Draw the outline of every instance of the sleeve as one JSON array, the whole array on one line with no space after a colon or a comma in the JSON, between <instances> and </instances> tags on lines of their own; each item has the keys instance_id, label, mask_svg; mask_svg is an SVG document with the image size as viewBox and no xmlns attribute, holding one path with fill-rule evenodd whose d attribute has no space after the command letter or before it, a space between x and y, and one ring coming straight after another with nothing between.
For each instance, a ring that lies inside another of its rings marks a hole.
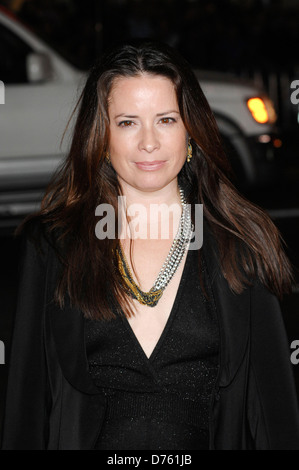
<instances>
[{"instance_id":1,"label":"sleeve","mask_svg":"<svg viewBox=\"0 0 299 470\"><path fill-rule=\"evenodd\" d=\"M290 359L290 349L280 306L277 298L260 285L252 290L251 353L251 387L254 387L254 391L251 395L250 417L251 429L257 449L263 449L266 441L271 450L299 450L299 416L298 401L292 367ZM255 413L258 407L260 413Z\"/></svg>"},{"instance_id":2,"label":"sleeve","mask_svg":"<svg viewBox=\"0 0 299 470\"><path fill-rule=\"evenodd\" d=\"M2 434L2 450L40 450L46 448L47 434L49 401L46 359L44 343L44 317L46 282L46 246L43 254L38 251L33 243L27 237L22 240L17 306L14 323L11 350L9 361L9 368Z\"/></svg>"}]
</instances>

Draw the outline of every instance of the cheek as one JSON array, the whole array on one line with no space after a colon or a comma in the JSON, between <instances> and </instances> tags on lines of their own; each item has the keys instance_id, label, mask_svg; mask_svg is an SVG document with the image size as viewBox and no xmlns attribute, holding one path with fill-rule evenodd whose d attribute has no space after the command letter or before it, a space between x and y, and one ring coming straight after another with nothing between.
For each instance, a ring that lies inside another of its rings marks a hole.
<instances>
[{"instance_id":1,"label":"cheek","mask_svg":"<svg viewBox=\"0 0 299 470\"><path fill-rule=\"evenodd\" d=\"M172 143L172 147L175 152L176 150L176 153L179 158L181 157L183 160L186 156L187 158L188 146L188 142L187 138L185 134L183 134L180 138L176 139L173 139Z\"/></svg>"},{"instance_id":2,"label":"cheek","mask_svg":"<svg viewBox=\"0 0 299 470\"><path fill-rule=\"evenodd\" d=\"M110 133L110 140L109 147L111 156L116 155L114 156L124 155L125 157L126 151L130 146L130 139L125 138L121 135L118 135L114 133Z\"/></svg>"},{"instance_id":3,"label":"cheek","mask_svg":"<svg viewBox=\"0 0 299 470\"><path fill-rule=\"evenodd\" d=\"M111 141L109 147L110 155L112 159L114 158L118 158L121 154L121 149L123 149L123 147L119 145L119 142L115 142Z\"/></svg>"}]
</instances>

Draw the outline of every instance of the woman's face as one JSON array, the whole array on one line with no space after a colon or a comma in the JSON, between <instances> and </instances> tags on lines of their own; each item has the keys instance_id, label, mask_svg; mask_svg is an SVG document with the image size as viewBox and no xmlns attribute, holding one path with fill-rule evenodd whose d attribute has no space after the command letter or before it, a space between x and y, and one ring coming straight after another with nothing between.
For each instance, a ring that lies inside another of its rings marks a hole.
<instances>
[{"instance_id":1,"label":"woman's face","mask_svg":"<svg viewBox=\"0 0 299 470\"><path fill-rule=\"evenodd\" d=\"M185 162L187 154L187 133L180 115L174 85L170 80L162 76L144 74L136 77L117 79L112 88L109 99L110 138L109 147L111 162L118 176L121 185L124 191L129 187L148 192L161 189L170 184L177 184L177 176Z\"/></svg>"}]
</instances>

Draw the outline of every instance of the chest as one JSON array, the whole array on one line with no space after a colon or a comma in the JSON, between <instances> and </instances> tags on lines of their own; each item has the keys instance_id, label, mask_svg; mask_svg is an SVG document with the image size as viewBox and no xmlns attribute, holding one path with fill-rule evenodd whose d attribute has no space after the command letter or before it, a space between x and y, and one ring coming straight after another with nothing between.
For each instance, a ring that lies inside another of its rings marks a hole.
<instances>
[{"instance_id":1,"label":"chest","mask_svg":"<svg viewBox=\"0 0 299 470\"><path fill-rule=\"evenodd\" d=\"M131 307L134 315L128 318L129 325L147 357L151 355L166 325L168 320L178 293L179 287L185 267L188 251L186 251L170 282L164 290L162 296L158 302L154 307L142 304L135 299L131 299ZM144 292L148 292L154 284L160 269L167 255L169 248L169 240L160 240L155 243L147 246L139 242L134 249L133 256L130 258L129 246L125 245L124 252L132 274L134 266L134 280Z\"/></svg>"},{"instance_id":2,"label":"chest","mask_svg":"<svg viewBox=\"0 0 299 470\"><path fill-rule=\"evenodd\" d=\"M108 322L96 321L86 321L86 335L87 355L91 363L101 364L101 368L105 363L109 364L109 370L101 369L101 377L114 366L118 374L120 370L126 369L126 374L121 374L122 380L129 376L135 367L140 367L140 373L144 376L144 367L161 368L161 373L165 375L165 366L181 364L185 364L190 361L198 362L208 357L214 357L218 350L218 325L217 316L212 303L206 300L200 285L195 256L189 252L185 261L180 278L175 282L179 284L173 295L171 306L168 298L162 303L163 295L156 307L152 308L140 305L136 310L136 314L130 318L120 316ZM126 385L130 387L131 377ZM162 310L168 306L168 310Z\"/></svg>"},{"instance_id":3,"label":"chest","mask_svg":"<svg viewBox=\"0 0 299 470\"><path fill-rule=\"evenodd\" d=\"M151 307L140 304L137 300L132 299L132 308L135 315L128 318L128 322L145 354L150 357L167 323L173 307L176 300L186 261L186 256L185 256L171 281L164 291L162 296L158 303L155 307Z\"/></svg>"}]
</instances>

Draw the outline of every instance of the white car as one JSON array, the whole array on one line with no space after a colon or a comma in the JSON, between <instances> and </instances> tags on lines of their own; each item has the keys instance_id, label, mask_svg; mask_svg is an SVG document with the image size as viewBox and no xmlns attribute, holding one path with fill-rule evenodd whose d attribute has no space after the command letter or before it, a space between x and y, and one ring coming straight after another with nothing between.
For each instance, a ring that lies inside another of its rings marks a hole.
<instances>
[{"instance_id":1,"label":"white car","mask_svg":"<svg viewBox=\"0 0 299 470\"><path fill-rule=\"evenodd\" d=\"M36 208L46 185L65 154L69 145L70 130L60 147L61 138L77 100L86 76L63 59L15 18L0 10L0 80L4 83L5 103L0 105L0 227L12 228L27 214ZM241 186L246 187L262 183L271 175L270 169L275 166L275 145L279 147L279 139L273 140L275 113L269 99L252 84L243 83L236 78L196 71L201 85L215 115L222 136Z\"/></svg>"}]
</instances>

